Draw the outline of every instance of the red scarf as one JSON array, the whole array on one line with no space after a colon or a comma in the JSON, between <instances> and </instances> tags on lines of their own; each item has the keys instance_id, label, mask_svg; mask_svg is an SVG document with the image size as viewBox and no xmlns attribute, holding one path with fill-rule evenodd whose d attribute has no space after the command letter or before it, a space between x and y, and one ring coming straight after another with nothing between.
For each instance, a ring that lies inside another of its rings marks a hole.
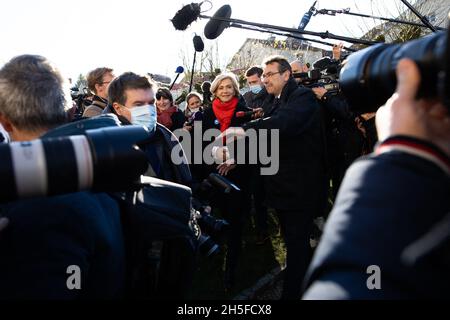
<instances>
[{"instance_id":1,"label":"red scarf","mask_svg":"<svg viewBox=\"0 0 450 320\"><path fill-rule=\"evenodd\" d=\"M175 113L177 111L177 107L176 106L172 106L165 110L159 110L161 109L157 108L157 122L161 124L170 129L171 129L173 123L171 118L174 112Z\"/></svg>"},{"instance_id":2,"label":"red scarf","mask_svg":"<svg viewBox=\"0 0 450 320\"><path fill-rule=\"evenodd\" d=\"M223 132L230 127L231 121L238 103L238 99L237 97L233 97L230 101L226 102L222 102L217 98L213 100L212 105L213 111L216 117L220 124L220 128L221 132Z\"/></svg>"}]
</instances>

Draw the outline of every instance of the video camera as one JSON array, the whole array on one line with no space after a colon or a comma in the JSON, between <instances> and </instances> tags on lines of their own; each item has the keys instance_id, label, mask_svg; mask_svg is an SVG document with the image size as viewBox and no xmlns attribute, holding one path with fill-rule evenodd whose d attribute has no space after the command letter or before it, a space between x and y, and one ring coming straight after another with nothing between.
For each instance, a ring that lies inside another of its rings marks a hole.
<instances>
[{"instance_id":1,"label":"video camera","mask_svg":"<svg viewBox=\"0 0 450 320\"><path fill-rule=\"evenodd\" d=\"M74 101L76 105L76 111L75 118L77 119L81 118L84 111L86 107L87 107L91 104L91 100L87 99L90 95L88 88L84 87L80 88L75 86L70 89L70 90L72 101Z\"/></svg>"},{"instance_id":2,"label":"video camera","mask_svg":"<svg viewBox=\"0 0 450 320\"><path fill-rule=\"evenodd\" d=\"M395 70L400 58L410 58L418 65L421 75L421 81L417 98L437 98L450 109L450 45L448 39L448 31L437 32L423 38L401 44L390 45L384 44L378 44L352 54L344 63L340 76L340 82L344 93L353 111L360 113L374 112L390 98L396 89L397 82Z\"/></svg>"},{"instance_id":3,"label":"video camera","mask_svg":"<svg viewBox=\"0 0 450 320\"><path fill-rule=\"evenodd\" d=\"M324 57L313 63L313 69L308 72L298 73L293 73L293 77L301 80L301 84L309 88L320 87L324 88L333 95L337 95L340 91L340 86L338 81L339 75L340 66L340 62L332 59L329 57Z\"/></svg>"}]
</instances>

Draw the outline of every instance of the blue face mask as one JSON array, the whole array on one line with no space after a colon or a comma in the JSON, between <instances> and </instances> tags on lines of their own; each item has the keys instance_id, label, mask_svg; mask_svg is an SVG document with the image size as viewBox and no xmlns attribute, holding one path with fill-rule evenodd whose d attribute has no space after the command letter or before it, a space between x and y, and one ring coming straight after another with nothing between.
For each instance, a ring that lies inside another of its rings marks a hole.
<instances>
[{"instance_id":1,"label":"blue face mask","mask_svg":"<svg viewBox=\"0 0 450 320\"><path fill-rule=\"evenodd\" d=\"M157 113L155 105L147 105L143 106L135 107L131 109L130 108L131 116L131 123L134 125L139 125L147 127L151 130L149 131L154 131L156 127L157 119Z\"/></svg>"},{"instance_id":2,"label":"blue face mask","mask_svg":"<svg viewBox=\"0 0 450 320\"><path fill-rule=\"evenodd\" d=\"M250 91L254 93L254 94L258 94L262 89L263 88L259 85L254 85L256 86L250 86Z\"/></svg>"}]
</instances>

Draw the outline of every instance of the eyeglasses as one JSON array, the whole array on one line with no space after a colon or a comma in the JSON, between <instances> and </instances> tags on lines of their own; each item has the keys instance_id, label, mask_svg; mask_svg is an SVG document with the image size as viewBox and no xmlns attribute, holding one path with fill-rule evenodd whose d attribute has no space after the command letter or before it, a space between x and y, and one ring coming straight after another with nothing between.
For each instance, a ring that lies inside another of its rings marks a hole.
<instances>
[{"instance_id":1,"label":"eyeglasses","mask_svg":"<svg viewBox=\"0 0 450 320\"><path fill-rule=\"evenodd\" d=\"M270 72L266 74L264 74L262 75L262 79L267 79L272 77L273 75L277 74L281 74L285 71L282 71L278 72Z\"/></svg>"},{"instance_id":2,"label":"eyeglasses","mask_svg":"<svg viewBox=\"0 0 450 320\"><path fill-rule=\"evenodd\" d=\"M105 81L107 82L102 82L100 83L101 85L106 84L108 84L112 82L113 81Z\"/></svg>"}]
</instances>

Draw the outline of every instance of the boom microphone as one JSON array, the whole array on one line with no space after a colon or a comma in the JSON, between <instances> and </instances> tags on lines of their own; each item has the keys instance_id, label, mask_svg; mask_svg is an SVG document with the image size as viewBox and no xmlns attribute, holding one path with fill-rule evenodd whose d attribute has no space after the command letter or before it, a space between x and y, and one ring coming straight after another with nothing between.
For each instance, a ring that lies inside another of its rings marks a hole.
<instances>
[{"instance_id":1,"label":"boom microphone","mask_svg":"<svg viewBox=\"0 0 450 320\"><path fill-rule=\"evenodd\" d=\"M192 3L188 5L185 5L183 8L179 10L171 20L176 30L182 30L182 31L186 30L189 25L193 22L198 19L201 13L201 9L200 8L203 3L203 2L199 3Z\"/></svg>"},{"instance_id":2,"label":"boom microphone","mask_svg":"<svg viewBox=\"0 0 450 320\"><path fill-rule=\"evenodd\" d=\"M318 2L316 0L310 8L309 11L305 13L301 21L299 27L298 25L298 30L303 31L306 27L309 22L311 17L314 13L315 8L315 4Z\"/></svg>"},{"instance_id":3,"label":"boom microphone","mask_svg":"<svg viewBox=\"0 0 450 320\"><path fill-rule=\"evenodd\" d=\"M240 112L236 112L236 117L239 118L251 118L254 113L254 111L238 111Z\"/></svg>"},{"instance_id":4,"label":"boom microphone","mask_svg":"<svg viewBox=\"0 0 450 320\"><path fill-rule=\"evenodd\" d=\"M222 21L218 19L230 19L232 11L230 5L224 5L219 9L205 26L204 31L205 37L208 39L213 40L220 36L224 29L230 26L230 21Z\"/></svg>"},{"instance_id":5,"label":"boom microphone","mask_svg":"<svg viewBox=\"0 0 450 320\"><path fill-rule=\"evenodd\" d=\"M194 47L196 52L202 52L204 49L204 43L201 37L197 35L195 35L193 39L193 41Z\"/></svg>"},{"instance_id":6,"label":"boom microphone","mask_svg":"<svg viewBox=\"0 0 450 320\"><path fill-rule=\"evenodd\" d=\"M180 74L184 73L184 68L182 66L178 66L175 71L177 75L176 76L174 80L171 85L169 90L173 90L172 89L178 78Z\"/></svg>"}]
</instances>

